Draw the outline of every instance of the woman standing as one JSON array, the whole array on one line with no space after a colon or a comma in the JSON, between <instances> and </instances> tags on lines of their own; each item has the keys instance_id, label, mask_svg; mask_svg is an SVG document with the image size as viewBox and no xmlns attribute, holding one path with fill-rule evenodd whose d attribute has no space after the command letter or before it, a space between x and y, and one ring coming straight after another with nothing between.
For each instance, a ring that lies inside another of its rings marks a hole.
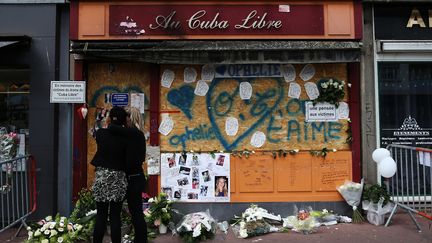
<instances>
[{"instance_id":1,"label":"woman standing","mask_svg":"<svg viewBox=\"0 0 432 243\"><path fill-rule=\"evenodd\" d=\"M147 243L147 226L144 217L142 207L142 192L144 192L146 184L146 180L143 171L142 165L145 159L146 149L146 143L144 133L144 125L141 112L136 108L130 108L128 115L127 122L128 126L125 128L118 126L111 126L109 130L118 135L120 135L127 139L126 162L126 172L128 184L126 197L127 199L129 211L130 211L135 232L134 243Z\"/></svg>"},{"instance_id":2,"label":"woman standing","mask_svg":"<svg viewBox=\"0 0 432 243\"><path fill-rule=\"evenodd\" d=\"M121 213L122 203L126 194L127 185L125 172L126 166L125 162L127 145L124 137L116 135L109 130L110 125L124 126L126 123L126 113L124 109L119 107L114 107L109 111L108 125L108 129L101 128L96 131L96 135L97 151L91 163L96 167L95 172L95 180L93 186L93 193L97 207L96 223L94 228L93 243L102 243L106 229L108 214L110 219L111 239L112 243L121 243Z\"/></svg>"}]
</instances>

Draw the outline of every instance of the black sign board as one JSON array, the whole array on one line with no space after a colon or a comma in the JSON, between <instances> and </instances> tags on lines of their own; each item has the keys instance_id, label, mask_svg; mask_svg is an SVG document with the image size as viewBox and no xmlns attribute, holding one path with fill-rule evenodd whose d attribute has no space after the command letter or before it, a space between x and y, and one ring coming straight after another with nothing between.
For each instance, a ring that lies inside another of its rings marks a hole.
<instances>
[{"instance_id":1,"label":"black sign board","mask_svg":"<svg viewBox=\"0 0 432 243\"><path fill-rule=\"evenodd\" d=\"M374 11L375 39L386 40L432 40L432 4L392 4L394 5L386 4L375 5Z\"/></svg>"}]
</instances>

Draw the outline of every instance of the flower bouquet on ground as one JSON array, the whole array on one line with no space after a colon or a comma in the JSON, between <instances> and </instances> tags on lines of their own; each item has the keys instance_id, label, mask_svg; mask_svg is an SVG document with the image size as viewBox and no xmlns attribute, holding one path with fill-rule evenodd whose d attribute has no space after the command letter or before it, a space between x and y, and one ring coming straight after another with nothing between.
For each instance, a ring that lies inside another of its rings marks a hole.
<instances>
[{"instance_id":1,"label":"flower bouquet on ground","mask_svg":"<svg viewBox=\"0 0 432 243\"><path fill-rule=\"evenodd\" d=\"M285 228L292 229L293 231L305 234L309 234L313 232L316 228L320 226L320 222L319 224L312 215L306 210L300 210L296 213L297 214L283 219L283 227Z\"/></svg>"},{"instance_id":2,"label":"flower bouquet on ground","mask_svg":"<svg viewBox=\"0 0 432 243\"><path fill-rule=\"evenodd\" d=\"M172 208L173 201L169 199L167 194L162 192L157 196L149 199L150 207L144 210L144 214L146 219L149 224L154 226L159 227L160 233L166 233L166 229L171 221L173 213L177 211Z\"/></svg>"},{"instance_id":3,"label":"flower bouquet on ground","mask_svg":"<svg viewBox=\"0 0 432 243\"><path fill-rule=\"evenodd\" d=\"M358 208L359 205L361 201L361 198L363 190L363 185L364 183L362 178L361 183L356 183L351 181L347 181L342 185L338 187L337 188L338 192L342 195L345 200L353 209L353 223L360 223L364 222L364 219L361 213Z\"/></svg>"},{"instance_id":4,"label":"flower bouquet on ground","mask_svg":"<svg viewBox=\"0 0 432 243\"><path fill-rule=\"evenodd\" d=\"M55 218L48 216L44 219L27 228L28 232L28 239L24 242L31 243L35 242L41 243L66 242L89 241L92 231L94 225L91 225L89 232L83 225L77 223L73 223L69 221L66 217L60 217L58 214Z\"/></svg>"},{"instance_id":5,"label":"flower bouquet on ground","mask_svg":"<svg viewBox=\"0 0 432 243\"><path fill-rule=\"evenodd\" d=\"M241 217L236 216L232 221L232 226L236 226L236 228L233 228L234 232L238 235L238 238L246 238L265 234L278 231L278 229L271 224L281 224L282 219L281 219L280 215L276 216L272 214L268 213L266 209L261 208L254 204L250 204L252 205L243 212Z\"/></svg>"},{"instance_id":6,"label":"flower bouquet on ground","mask_svg":"<svg viewBox=\"0 0 432 243\"><path fill-rule=\"evenodd\" d=\"M362 206L364 210L367 210L367 219L370 223L378 226L384 224L385 218L385 214L390 213L394 206L390 201L390 196L385 185L384 184L380 185L376 184L374 185L366 185L363 194L363 199Z\"/></svg>"},{"instance_id":7,"label":"flower bouquet on ground","mask_svg":"<svg viewBox=\"0 0 432 243\"><path fill-rule=\"evenodd\" d=\"M326 210L328 209L324 209L320 211L312 210L310 212L310 216L314 217L317 222L321 224L319 225L326 225L324 226L334 225L338 223L338 219L336 214L335 214L331 211Z\"/></svg>"},{"instance_id":8,"label":"flower bouquet on ground","mask_svg":"<svg viewBox=\"0 0 432 243\"><path fill-rule=\"evenodd\" d=\"M184 242L191 243L202 241L214 238L216 230L216 222L211 216L208 211L206 212L198 212L185 215L177 226L176 230Z\"/></svg>"}]
</instances>

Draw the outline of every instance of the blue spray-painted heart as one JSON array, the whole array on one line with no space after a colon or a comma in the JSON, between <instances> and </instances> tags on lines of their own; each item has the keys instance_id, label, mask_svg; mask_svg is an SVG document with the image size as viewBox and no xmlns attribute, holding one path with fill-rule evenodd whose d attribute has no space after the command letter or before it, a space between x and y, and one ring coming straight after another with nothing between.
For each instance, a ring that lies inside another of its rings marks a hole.
<instances>
[{"instance_id":1,"label":"blue spray-painted heart","mask_svg":"<svg viewBox=\"0 0 432 243\"><path fill-rule=\"evenodd\" d=\"M228 80L224 79L214 79L210 87L206 98L206 102L208 109L208 114L214 133L226 150L230 151L234 149L247 137L264 123L264 122L278 106L282 100L284 91L283 86L283 80L276 78L278 79L269 79L263 82L273 82L276 84L266 85L269 89L259 92L255 92L252 100L242 101L238 95L239 91L238 87L230 93L224 90L223 82L232 82L232 79ZM228 139L222 132L222 128L224 128L224 122L228 116L237 116L242 120L249 120L250 127L237 134L237 137L233 139ZM239 111L242 113L238 114L239 110L233 110L234 105L234 101L241 102L248 108ZM246 79L236 79L239 84ZM255 81L254 79L247 79L251 83Z\"/></svg>"},{"instance_id":2,"label":"blue spray-painted heart","mask_svg":"<svg viewBox=\"0 0 432 243\"><path fill-rule=\"evenodd\" d=\"M167 97L169 102L173 105L177 107L182 111L190 121L192 118L191 107L193 103L194 97L194 89L192 86L188 85L184 85L178 89L173 89L168 92Z\"/></svg>"}]
</instances>

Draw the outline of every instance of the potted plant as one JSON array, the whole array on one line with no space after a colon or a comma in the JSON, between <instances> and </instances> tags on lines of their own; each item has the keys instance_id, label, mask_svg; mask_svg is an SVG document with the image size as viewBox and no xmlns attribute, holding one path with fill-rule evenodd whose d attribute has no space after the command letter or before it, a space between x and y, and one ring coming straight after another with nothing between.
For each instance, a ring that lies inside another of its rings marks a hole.
<instances>
[{"instance_id":1,"label":"potted plant","mask_svg":"<svg viewBox=\"0 0 432 243\"><path fill-rule=\"evenodd\" d=\"M380 225L384 224L385 218L385 214L391 211L392 207L392 203L390 203L390 196L385 185L373 184L375 185L366 185L363 194L363 209L367 211L367 218L370 223L376 225Z\"/></svg>"},{"instance_id":2,"label":"potted plant","mask_svg":"<svg viewBox=\"0 0 432 243\"><path fill-rule=\"evenodd\" d=\"M167 194L162 192L157 196L149 199L150 207L144 211L145 216L147 221L152 225L159 228L159 234L163 234L167 232L167 226L171 220L173 212L172 205L173 201L169 199Z\"/></svg>"}]
</instances>

